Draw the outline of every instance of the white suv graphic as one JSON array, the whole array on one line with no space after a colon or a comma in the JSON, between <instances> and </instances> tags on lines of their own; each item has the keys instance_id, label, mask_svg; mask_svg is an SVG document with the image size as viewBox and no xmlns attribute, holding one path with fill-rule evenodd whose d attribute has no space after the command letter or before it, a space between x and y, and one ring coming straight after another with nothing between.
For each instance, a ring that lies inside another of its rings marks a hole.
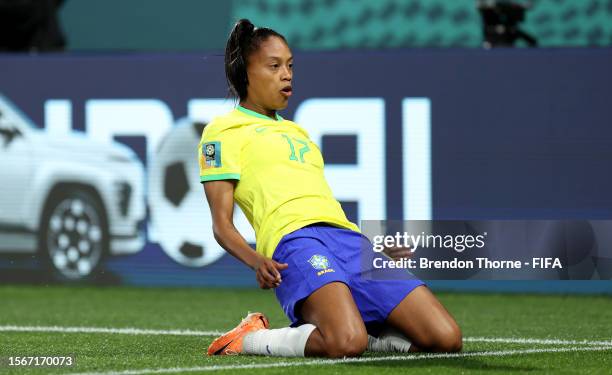
<instances>
[{"instance_id":1,"label":"white suv graphic","mask_svg":"<svg viewBox=\"0 0 612 375\"><path fill-rule=\"evenodd\" d=\"M145 213L143 167L132 150L118 143L98 143L78 133L59 135L51 135L37 127L6 98L0 94L0 254L36 254L55 274L68 279L83 279L100 268L106 255L127 254L140 251L144 243L144 237L140 229Z\"/></svg>"}]
</instances>

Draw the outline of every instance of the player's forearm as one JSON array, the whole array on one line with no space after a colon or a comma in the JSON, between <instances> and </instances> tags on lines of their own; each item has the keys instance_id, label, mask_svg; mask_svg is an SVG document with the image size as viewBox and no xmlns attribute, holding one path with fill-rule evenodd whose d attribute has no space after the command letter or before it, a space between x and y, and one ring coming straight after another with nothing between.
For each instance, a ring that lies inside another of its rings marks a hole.
<instances>
[{"instance_id":1,"label":"player's forearm","mask_svg":"<svg viewBox=\"0 0 612 375\"><path fill-rule=\"evenodd\" d=\"M241 234L237 230L232 223L213 224L213 230L215 238L219 244L221 246L229 253L252 269L254 269L261 256L254 251L249 245Z\"/></svg>"}]
</instances>

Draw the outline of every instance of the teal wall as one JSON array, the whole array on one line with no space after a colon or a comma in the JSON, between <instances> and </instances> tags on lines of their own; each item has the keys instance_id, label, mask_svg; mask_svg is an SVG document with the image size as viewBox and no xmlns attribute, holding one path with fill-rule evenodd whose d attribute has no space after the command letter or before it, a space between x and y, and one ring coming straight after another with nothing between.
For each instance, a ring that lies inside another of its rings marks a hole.
<instances>
[{"instance_id":1,"label":"teal wall","mask_svg":"<svg viewBox=\"0 0 612 375\"><path fill-rule=\"evenodd\" d=\"M60 15L63 28L67 37L68 50L194 50L223 48L230 26L229 20L231 8L231 1L205 0L67 0L64 5Z\"/></svg>"},{"instance_id":2,"label":"teal wall","mask_svg":"<svg viewBox=\"0 0 612 375\"><path fill-rule=\"evenodd\" d=\"M69 50L222 50L232 24L239 18L249 18L257 25L272 27L286 36L293 48L309 50L322 50L346 48L457 47L479 47L482 42L480 17L475 6L477 0L67 0L60 14L67 36ZM612 0L532 0L533 8L528 12L524 29L536 36L543 47L578 46L608 46L612 44Z\"/></svg>"}]
</instances>

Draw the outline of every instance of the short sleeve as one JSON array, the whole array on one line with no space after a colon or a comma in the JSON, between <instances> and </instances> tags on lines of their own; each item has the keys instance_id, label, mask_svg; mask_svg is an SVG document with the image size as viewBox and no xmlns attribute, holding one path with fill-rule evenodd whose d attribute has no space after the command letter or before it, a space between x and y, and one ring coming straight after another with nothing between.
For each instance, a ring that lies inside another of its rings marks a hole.
<instances>
[{"instance_id":1,"label":"short sleeve","mask_svg":"<svg viewBox=\"0 0 612 375\"><path fill-rule=\"evenodd\" d=\"M201 182L232 179L235 180L240 180L241 166L241 151L244 140L239 129L228 129L217 133L211 134L204 133L198 148L199 159L200 177Z\"/></svg>"}]
</instances>

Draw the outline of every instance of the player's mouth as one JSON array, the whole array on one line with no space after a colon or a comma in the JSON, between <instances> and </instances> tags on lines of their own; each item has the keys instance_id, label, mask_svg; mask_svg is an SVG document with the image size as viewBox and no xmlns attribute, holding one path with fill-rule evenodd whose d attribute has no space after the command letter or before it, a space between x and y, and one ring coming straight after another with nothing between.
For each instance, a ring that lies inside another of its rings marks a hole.
<instances>
[{"instance_id":1,"label":"player's mouth","mask_svg":"<svg viewBox=\"0 0 612 375\"><path fill-rule=\"evenodd\" d=\"M285 86L285 87L281 89L281 94L287 97L287 98L291 96L292 94L292 88L289 84L289 86Z\"/></svg>"}]
</instances>

